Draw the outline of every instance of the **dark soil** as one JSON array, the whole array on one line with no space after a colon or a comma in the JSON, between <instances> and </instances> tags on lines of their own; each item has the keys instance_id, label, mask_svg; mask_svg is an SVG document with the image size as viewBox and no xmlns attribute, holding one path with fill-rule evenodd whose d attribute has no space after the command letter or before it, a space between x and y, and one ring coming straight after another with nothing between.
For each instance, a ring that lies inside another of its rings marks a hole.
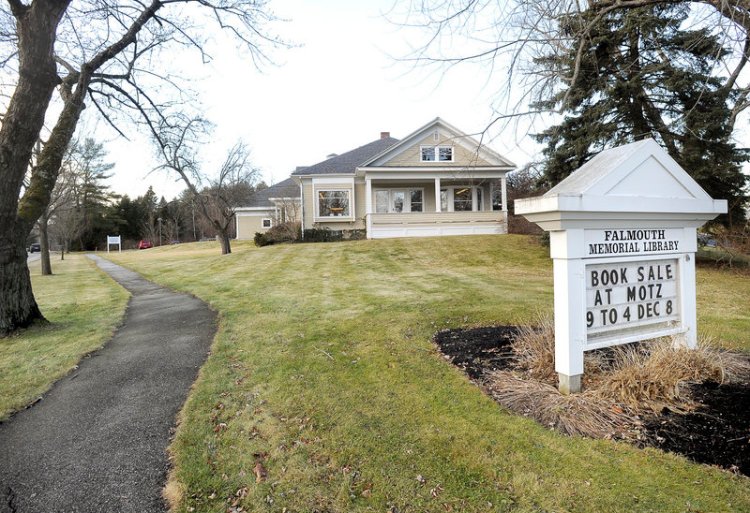
<instances>
[{"instance_id":1,"label":"dark soil","mask_svg":"<svg viewBox=\"0 0 750 513\"><path fill-rule=\"evenodd\" d=\"M642 420L640 446L649 446L681 454L696 462L715 465L750 476L750 382L727 384L720 385L711 381L689 385L691 398L701 406L688 413L676 413L666 410L657 415L646 416ZM434 338L441 351L457 366L465 371L470 378L481 383L492 371L513 368L513 355L511 343L519 330L514 325L463 329L444 330L437 333Z\"/></svg>"}]
</instances>

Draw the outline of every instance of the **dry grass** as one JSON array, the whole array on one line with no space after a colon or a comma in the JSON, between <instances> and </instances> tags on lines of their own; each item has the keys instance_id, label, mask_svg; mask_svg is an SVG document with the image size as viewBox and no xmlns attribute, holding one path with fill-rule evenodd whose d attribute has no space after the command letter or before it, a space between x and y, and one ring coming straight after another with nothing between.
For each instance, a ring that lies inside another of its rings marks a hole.
<instances>
[{"instance_id":1,"label":"dry grass","mask_svg":"<svg viewBox=\"0 0 750 513\"><path fill-rule=\"evenodd\" d=\"M635 426L640 413L667 408L677 412L690 410L695 406L686 392L685 384L693 382L713 381L724 384L750 375L750 365L747 356L718 347L703 339L694 350L675 347L670 339L661 339L646 343L634 344L586 353L584 363L583 393L566 396L557 391L557 374L554 367L554 323L550 317L538 316L535 327L524 327L512 345L516 356L516 368L511 371L500 371L493 374L485 384L490 393L503 405L519 413L534 418L543 425L551 426L564 433L600 438L625 437L629 428Z\"/></svg>"},{"instance_id":2,"label":"dry grass","mask_svg":"<svg viewBox=\"0 0 750 513\"><path fill-rule=\"evenodd\" d=\"M545 383L554 383L557 377L554 365L555 354L554 335L554 323L552 317L543 315L537 314L535 326L527 325L522 327L513 344L513 348L518 367L528 378Z\"/></svg>"},{"instance_id":3,"label":"dry grass","mask_svg":"<svg viewBox=\"0 0 750 513\"><path fill-rule=\"evenodd\" d=\"M686 410L691 408L692 404L690 397L685 394L684 384L691 382L701 382L709 380L721 383L729 382L748 372L747 359L729 351L715 348L705 341L701 341L696 349L674 348L670 340L661 339L647 344L615 348L612 368L603 370L594 389L599 396L614 400L636 409L659 411L666 407L675 410Z\"/></svg>"},{"instance_id":4,"label":"dry grass","mask_svg":"<svg viewBox=\"0 0 750 513\"><path fill-rule=\"evenodd\" d=\"M522 379L507 371L497 371L491 375L486 387L494 398L504 405L514 411L533 418L541 424L555 429L569 435L577 435L595 438L625 438L629 429L637 422L637 417L628 410L609 400L591 392L567 395L563 395L552 385L534 380Z\"/></svg>"}]
</instances>

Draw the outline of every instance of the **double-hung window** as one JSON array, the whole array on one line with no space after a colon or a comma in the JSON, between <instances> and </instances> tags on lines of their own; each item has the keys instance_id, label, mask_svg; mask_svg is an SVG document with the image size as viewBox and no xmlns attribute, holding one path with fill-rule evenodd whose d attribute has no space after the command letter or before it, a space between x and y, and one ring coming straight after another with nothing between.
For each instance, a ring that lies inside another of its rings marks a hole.
<instances>
[{"instance_id":1,"label":"double-hung window","mask_svg":"<svg viewBox=\"0 0 750 513\"><path fill-rule=\"evenodd\" d=\"M471 186L449 186L441 189L440 193L441 211L446 212L479 211L484 210L483 197L483 191L481 187Z\"/></svg>"},{"instance_id":2,"label":"double-hung window","mask_svg":"<svg viewBox=\"0 0 750 513\"><path fill-rule=\"evenodd\" d=\"M318 190L318 217L351 217L350 200L351 190Z\"/></svg>"},{"instance_id":3,"label":"double-hung window","mask_svg":"<svg viewBox=\"0 0 750 513\"><path fill-rule=\"evenodd\" d=\"M424 206L424 194L423 189L384 189L375 191L375 201L376 213L392 213L415 212L423 212Z\"/></svg>"},{"instance_id":4,"label":"double-hung window","mask_svg":"<svg viewBox=\"0 0 750 513\"><path fill-rule=\"evenodd\" d=\"M440 145L438 146L421 146L420 150L421 160L423 162L453 162L453 146Z\"/></svg>"}]
</instances>

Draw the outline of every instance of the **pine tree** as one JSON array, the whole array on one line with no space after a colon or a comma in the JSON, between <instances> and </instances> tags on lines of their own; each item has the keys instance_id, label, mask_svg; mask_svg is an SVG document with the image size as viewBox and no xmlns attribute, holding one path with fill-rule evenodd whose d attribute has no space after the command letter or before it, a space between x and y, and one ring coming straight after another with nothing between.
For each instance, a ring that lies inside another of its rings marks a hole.
<instances>
[{"instance_id":1,"label":"pine tree","mask_svg":"<svg viewBox=\"0 0 750 513\"><path fill-rule=\"evenodd\" d=\"M749 179L742 174L741 165L750 159L749 151L737 147L731 140L733 124L730 93L715 74L721 59L727 52L716 36L705 31L691 31L682 27L690 12L686 3L613 11L597 20L597 13L591 9L562 20L563 28L570 34L587 33L578 80L538 103L537 107L563 110L564 120L536 136L545 145L544 182L553 186L605 148L650 137L658 141L681 166L713 197L729 200L730 213L721 220L730 225L745 220L743 205L748 198L746 188ZM579 39L562 59L554 56L542 57L536 61L537 66L571 77L577 53ZM581 31L581 26L589 26L591 30Z\"/></svg>"}]
</instances>

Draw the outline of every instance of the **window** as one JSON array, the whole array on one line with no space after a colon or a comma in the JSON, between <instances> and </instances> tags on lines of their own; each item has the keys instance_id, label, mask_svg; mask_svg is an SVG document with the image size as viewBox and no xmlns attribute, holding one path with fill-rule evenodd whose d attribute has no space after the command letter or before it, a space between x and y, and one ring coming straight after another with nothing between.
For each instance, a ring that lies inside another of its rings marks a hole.
<instances>
[{"instance_id":1,"label":"window","mask_svg":"<svg viewBox=\"0 0 750 513\"><path fill-rule=\"evenodd\" d=\"M318 217L350 217L350 190L318 190Z\"/></svg>"},{"instance_id":2,"label":"window","mask_svg":"<svg viewBox=\"0 0 750 513\"><path fill-rule=\"evenodd\" d=\"M375 190L376 213L392 213L415 212L423 212L424 203L423 199L424 193L422 189L391 189L387 190Z\"/></svg>"},{"instance_id":3,"label":"window","mask_svg":"<svg viewBox=\"0 0 750 513\"><path fill-rule=\"evenodd\" d=\"M389 203L390 203L388 190L378 190L375 192L376 198L376 213L387 213L389 210Z\"/></svg>"},{"instance_id":4,"label":"window","mask_svg":"<svg viewBox=\"0 0 750 513\"><path fill-rule=\"evenodd\" d=\"M453 211L472 211L472 188L468 187L463 187L461 188L455 188L453 192Z\"/></svg>"},{"instance_id":5,"label":"window","mask_svg":"<svg viewBox=\"0 0 750 513\"><path fill-rule=\"evenodd\" d=\"M503 210L502 199L502 188L498 187L494 187L492 191L492 210L499 211Z\"/></svg>"},{"instance_id":6,"label":"window","mask_svg":"<svg viewBox=\"0 0 750 513\"><path fill-rule=\"evenodd\" d=\"M269 218L263 218L262 221L262 227L265 228L271 228L272 224L272 220Z\"/></svg>"},{"instance_id":7,"label":"window","mask_svg":"<svg viewBox=\"0 0 750 513\"><path fill-rule=\"evenodd\" d=\"M428 161L435 161L435 148L433 147L421 147L421 161L425 162Z\"/></svg>"},{"instance_id":8,"label":"window","mask_svg":"<svg viewBox=\"0 0 750 513\"><path fill-rule=\"evenodd\" d=\"M404 206L406 202L406 191L391 191L391 211L394 212L399 213L404 211Z\"/></svg>"},{"instance_id":9,"label":"window","mask_svg":"<svg viewBox=\"0 0 750 513\"><path fill-rule=\"evenodd\" d=\"M414 189L410 191L410 212L423 212L423 191L420 189Z\"/></svg>"},{"instance_id":10,"label":"window","mask_svg":"<svg viewBox=\"0 0 750 513\"><path fill-rule=\"evenodd\" d=\"M421 158L421 162L431 162L435 161L446 162L453 162L453 146L423 146L420 148Z\"/></svg>"},{"instance_id":11,"label":"window","mask_svg":"<svg viewBox=\"0 0 750 513\"><path fill-rule=\"evenodd\" d=\"M480 211L484 210L483 199L483 189L479 186L449 186L441 189L440 193L441 211L446 212L475 211Z\"/></svg>"}]
</instances>

